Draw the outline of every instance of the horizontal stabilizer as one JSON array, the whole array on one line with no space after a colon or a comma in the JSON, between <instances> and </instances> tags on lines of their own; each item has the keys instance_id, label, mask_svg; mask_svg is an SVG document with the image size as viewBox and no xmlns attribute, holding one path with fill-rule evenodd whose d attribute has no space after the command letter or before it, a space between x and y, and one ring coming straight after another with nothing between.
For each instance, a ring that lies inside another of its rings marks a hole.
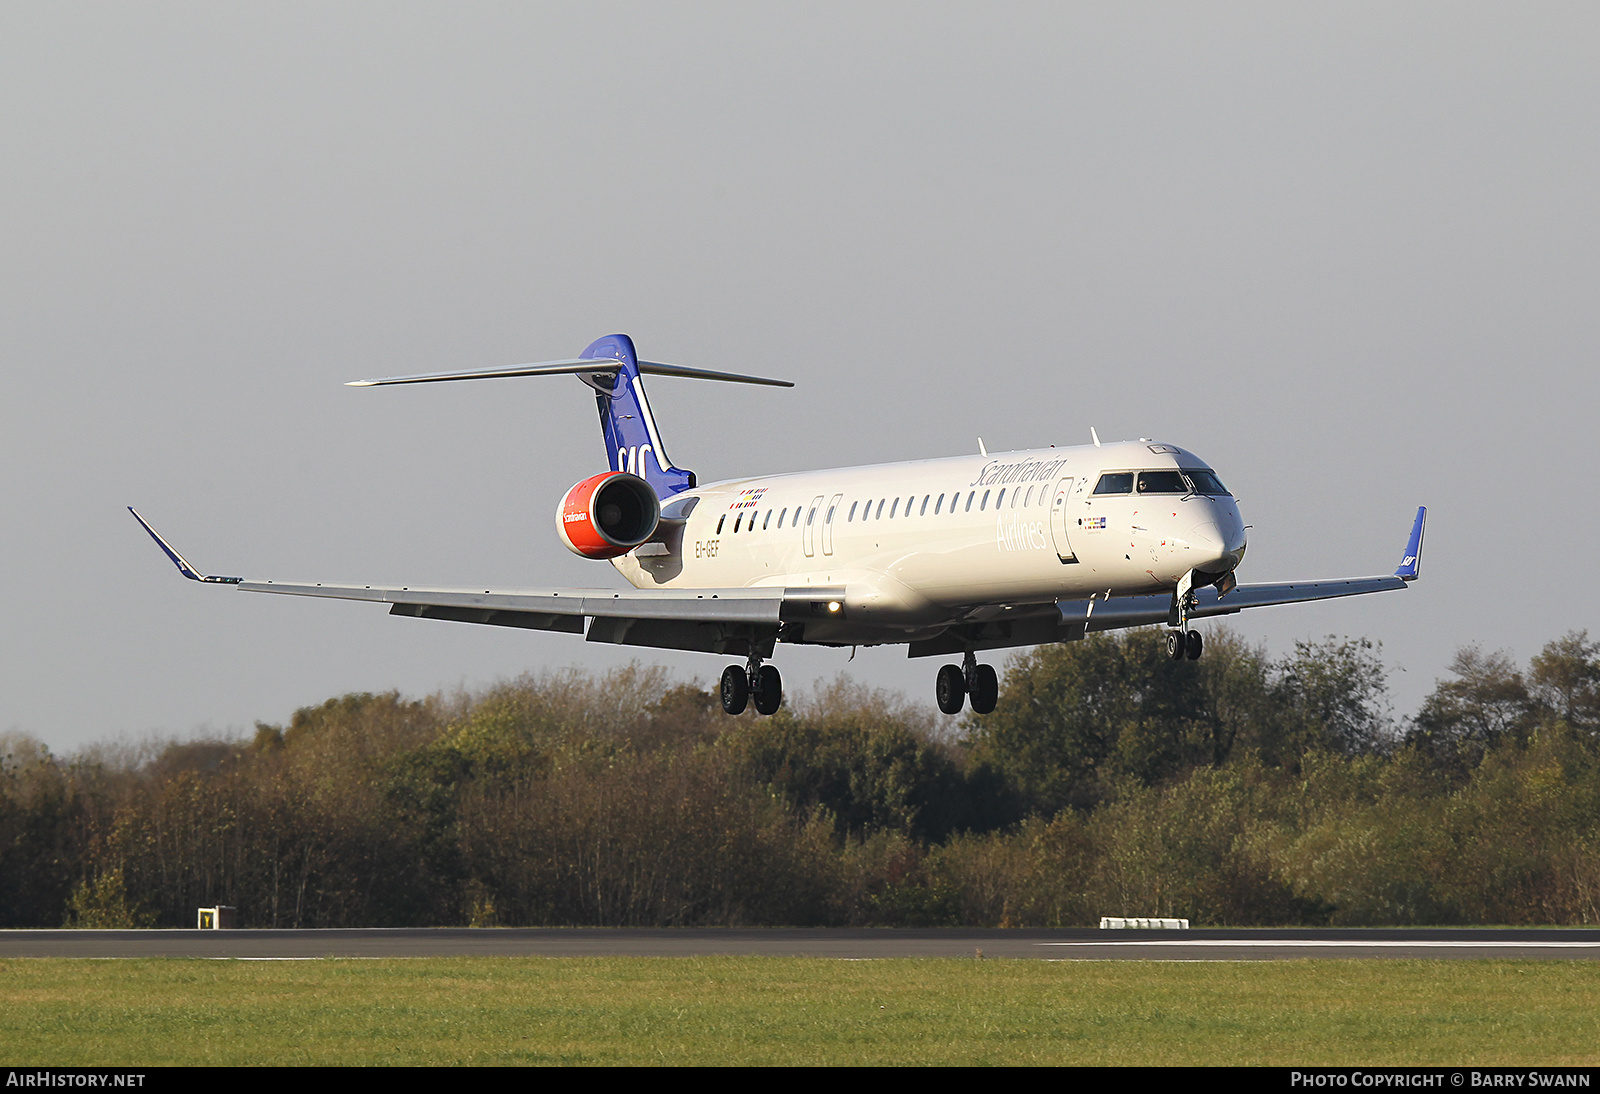
<instances>
[{"instance_id":1,"label":"horizontal stabilizer","mask_svg":"<svg viewBox=\"0 0 1600 1094\"><path fill-rule=\"evenodd\" d=\"M348 382L345 386L372 386L545 375L616 373L624 364L619 360L602 357L539 362L485 369L433 373L366 379ZM648 374L787 387L794 387L793 382L783 380L709 370L658 362L638 361L638 372Z\"/></svg>"}]
</instances>

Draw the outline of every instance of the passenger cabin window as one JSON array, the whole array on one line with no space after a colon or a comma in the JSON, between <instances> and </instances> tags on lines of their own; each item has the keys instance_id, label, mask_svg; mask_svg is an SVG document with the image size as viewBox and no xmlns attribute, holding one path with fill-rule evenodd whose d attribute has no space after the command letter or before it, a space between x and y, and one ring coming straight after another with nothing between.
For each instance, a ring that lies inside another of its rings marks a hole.
<instances>
[{"instance_id":1,"label":"passenger cabin window","mask_svg":"<svg viewBox=\"0 0 1600 1094\"><path fill-rule=\"evenodd\" d=\"M718 517L719 519L716 530L716 534L721 535L726 515L725 513Z\"/></svg>"},{"instance_id":2,"label":"passenger cabin window","mask_svg":"<svg viewBox=\"0 0 1600 1094\"><path fill-rule=\"evenodd\" d=\"M1134 474L1130 472L1119 472L1101 475L1093 492L1096 495L1128 494L1132 492Z\"/></svg>"},{"instance_id":3,"label":"passenger cabin window","mask_svg":"<svg viewBox=\"0 0 1600 1094\"><path fill-rule=\"evenodd\" d=\"M858 508L859 502L853 502L847 516L847 522L853 522L854 517Z\"/></svg>"},{"instance_id":4,"label":"passenger cabin window","mask_svg":"<svg viewBox=\"0 0 1600 1094\"><path fill-rule=\"evenodd\" d=\"M1150 494L1189 494L1189 487L1180 472L1174 471L1147 471L1139 472L1137 477L1136 492L1141 495Z\"/></svg>"},{"instance_id":5,"label":"passenger cabin window","mask_svg":"<svg viewBox=\"0 0 1600 1094\"><path fill-rule=\"evenodd\" d=\"M898 498L895 498L891 507L890 516L891 520L896 514L898 509Z\"/></svg>"},{"instance_id":6,"label":"passenger cabin window","mask_svg":"<svg viewBox=\"0 0 1600 1094\"><path fill-rule=\"evenodd\" d=\"M937 498L935 502L935 515L939 514L942 508L942 505L945 495L941 493Z\"/></svg>"},{"instance_id":7,"label":"passenger cabin window","mask_svg":"<svg viewBox=\"0 0 1600 1094\"><path fill-rule=\"evenodd\" d=\"M921 516L926 515L926 510L931 499L931 495L925 495L918 515Z\"/></svg>"},{"instance_id":8,"label":"passenger cabin window","mask_svg":"<svg viewBox=\"0 0 1600 1094\"><path fill-rule=\"evenodd\" d=\"M736 521L733 530L733 534L737 534L739 532L743 514L741 513L736 515Z\"/></svg>"}]
</instances>

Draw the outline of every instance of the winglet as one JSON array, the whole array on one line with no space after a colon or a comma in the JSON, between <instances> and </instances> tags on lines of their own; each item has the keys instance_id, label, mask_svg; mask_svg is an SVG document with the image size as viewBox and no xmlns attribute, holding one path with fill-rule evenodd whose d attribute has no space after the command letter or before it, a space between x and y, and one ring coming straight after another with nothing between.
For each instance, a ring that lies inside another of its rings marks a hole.
<instances>
[{"instance_id":1,"label":"winglet","mask_svg":"<svg viewBox=\"0 0 1600 1094\"><path fill-rule=\"evenodd\" d=\"M1419 507L1408 540L1402 561L1394 575L1407 582L1416 580L1420 575L1420 568L1426 513L1426 507Z\"/></svg>"},{"instance_id":2,"label":"winglet","mask_svg":"<svg viewBox=\"0 0 1600 1094\"><path fill-rule=\"evenodd\" d=\"M128 506L129 511L186 578L207 583L240 584L243 579L239 577L209 576L201 574L142 518L133 507Z\"/></svg>"}]
</instances>

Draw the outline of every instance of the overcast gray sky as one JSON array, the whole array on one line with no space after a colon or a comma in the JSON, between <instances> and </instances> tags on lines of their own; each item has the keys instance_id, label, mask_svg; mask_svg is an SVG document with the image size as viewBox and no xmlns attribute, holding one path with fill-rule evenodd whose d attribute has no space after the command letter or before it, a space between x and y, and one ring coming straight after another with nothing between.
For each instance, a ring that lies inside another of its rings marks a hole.
<instances>
[{"instance_id":1,"label":"overcast gray sky","mask_svg":"<svg viewBox=\"0 0 1600 1094\"><path fill-rule=\"evenodd\" d=\"M105 738L240 731L349 690L470 688L539 668L615 666L635 657L710 684L721 659L588 645L572 637L388 617L380 607L245 595L183 582L122 508L134 503L202 569L265 578L517 586L621 584L609 566L572 557L556 539L552 509L567 486L605 465L591 399L570 377L392 389L345 389L350 378L567 357L605 333L628 332L649 358L792 378L793 391L654 379L651 392L672 456L703 479L971 452L1105 439L1153 436L1194 449L1218 469L1253 526L1242 581L1356 575L1393 569L1416 504L1431 506L1423 582L1405 593L1244 614L1232 625L1276 654L1328 633L1381 640L1399 714L1410 713L1466 642L1527 657L1569 629L1599 628L1593 438L1600 385L1600 9L1592 4L326 4L11 3L0 6L0 513L0 723L65 751ZM780 652L790 689L841 671L930 703L935 664L888 650Z\"/></svg>"}]
</instances>

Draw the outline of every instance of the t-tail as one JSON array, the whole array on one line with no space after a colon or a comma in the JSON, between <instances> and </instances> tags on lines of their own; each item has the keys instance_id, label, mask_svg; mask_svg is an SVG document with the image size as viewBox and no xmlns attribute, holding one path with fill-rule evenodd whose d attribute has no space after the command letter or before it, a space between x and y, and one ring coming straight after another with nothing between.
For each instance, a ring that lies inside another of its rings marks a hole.
<instances>
[{"instance_id":1,"label":"t-tail","mask_svg":"<svg viewBox=\"0 0 1600 1094\"><path fill-rule=\"evenodd\" d=\"M673 466L666 453L644 389L642 374L651 374L790 387L792 382L747 375L713 371L638 359L631 337L618 333L596 340L578 358L517 365L494 369L422 374L353 381L348 386L368 386L569 373L577 375L596 392L597 406L611 470L635 474L645 480L662 500L695 486L695 473Z\"/></svg>"}]
</instances>

